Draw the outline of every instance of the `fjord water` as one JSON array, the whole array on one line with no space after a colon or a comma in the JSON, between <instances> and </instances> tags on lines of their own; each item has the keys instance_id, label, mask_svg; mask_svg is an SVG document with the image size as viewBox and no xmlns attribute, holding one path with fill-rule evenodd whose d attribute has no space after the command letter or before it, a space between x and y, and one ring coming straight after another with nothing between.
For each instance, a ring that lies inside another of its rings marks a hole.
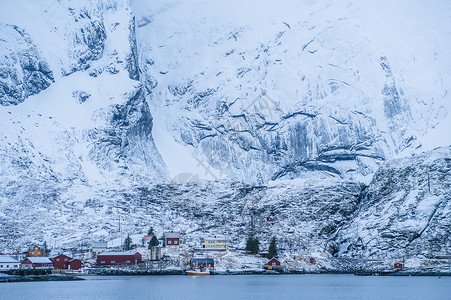
<instances>
[{"instance_id":1,"label":"fjord water","mask_svg":"<svg viewBox=\"0 0 451 300\"><path fill-rule=\"evenodd\" d=\"M198 277L182 276L102 276L90 277L83 281L35 282L5 283L0 285L0 299L148 299L198 299L202 298L219 299L451 299L451 277L400 277L337 275L277 275L273 276L263 275L205 276Z\"/></svg>"}]
</instances>

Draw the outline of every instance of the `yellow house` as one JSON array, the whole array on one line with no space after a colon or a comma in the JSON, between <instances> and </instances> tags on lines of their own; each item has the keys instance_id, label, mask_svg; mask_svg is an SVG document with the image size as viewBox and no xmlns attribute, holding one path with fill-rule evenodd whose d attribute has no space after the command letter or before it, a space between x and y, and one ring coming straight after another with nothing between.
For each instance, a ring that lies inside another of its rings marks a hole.
<instances>
[{"instance_id":1,"label":"yellow house","mask_svg":"<svg viewBox=\"0 0 451 300\"><path fill-rule=\"evenodd\" d=\"M47 250L45 245L38 245L37 244L29 246L28 251L28 256L34 257L41 256L45 256Z\"/></svg>"},{"instance_id":2,"label":"yellow house","mask_svg":"<svg viewBox=\"0 0 451 300\"><path fill-rule=\"evenodd\" d=\"M205 237L203 242L202 245L202 249L209 250L228 250L229 244L229 238L225 236L215 236L211 237Z\"/></svg>"},{"instance_id":3,"label":"yellow house","mask_svg":"<svg viewBox=\"0 0 451 300\"><path fill-rule=\"evenodd\" d=\"M108 251L107 242L95 242L93 243L92 244L92 252L97 255L97 254L101 253L106 252Z\"/></svg>"}]
</instances>

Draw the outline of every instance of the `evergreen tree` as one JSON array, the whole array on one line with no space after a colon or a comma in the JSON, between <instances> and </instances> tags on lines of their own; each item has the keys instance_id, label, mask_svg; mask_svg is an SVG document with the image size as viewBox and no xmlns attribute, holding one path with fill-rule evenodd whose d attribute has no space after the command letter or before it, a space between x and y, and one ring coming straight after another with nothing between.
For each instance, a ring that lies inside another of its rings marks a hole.
<instances>
[{"instance_id":1,"label":"evergreen tree","mask_svg":"<svg viewBox=\"0 0 451 300\"><path fill-rule=\"evenodd\" d=\"M148 248L151 249L151 247L154 247L159 245L159 241L157 237L155 236L153 236L149 243L149 244Z\"/></svg>"},{"instance_id":2,"label":"evergreen tree","mask_svg":"<svg viewBox=\"0 0 451 300\"><path fill-rule=\"evenodd\" d=\"M150 227L149 232L148 230L148 235L154 235L154 231L153 227Z\"/></svg>"},{"instance_id":3,"label":"evergreen tree","mask_svg":"<svg viewBox=\"0 0 451 300\"><path fill-rule=\"evenodd\" d=\"M128 235L124 242L124 247L125 251L131 250L132 249L131 245L132 247L132 240L130 236L131 235Z\"/></svg>"},{"instance_id":4,"label":"evergreen tree","mask_svg":"<svg viewBox=\"0 0 451 300\"><path fill-rule=\"evenodd\" d=\"M248 237L246 241L246 246L245 250L249 252L251 252L253 241L254 239L252 235L248 236Z\"/></svg>"},{"instance_id":5,"label":"evergreen tree","mask_svg":"<svg viewBox=\"0 0 451 300\"><path fill-rule=\"evenodd\" d=\"M252 251L250 252L253 254L258 254L259 252L259 241L257 237L255 238L254 238Z\"/></svg>"},{"instance_id":6,"label":"evergreen tree","mask_svg":"<svg viewBox=\"0 0 451 300\"><path fill-rule=\"evenodd\" d=\"M257 254L259 251L259 242L258 238L257 238L252 235L250 235L247 240L246 243L246 251L247 251L252 254Z\"/></svg>"},{"instance_id":7,"label":"evergreen tree","mask_svg":"<svg viewBox=\"0 0 451 300\"><path fill-rule=\"evenodd\" d=\"M276 239L277 238L273 237L270 244L268 249L268 253L267 258L270 259L278 256L276 243Z\"/></svg>"}]
</instances>

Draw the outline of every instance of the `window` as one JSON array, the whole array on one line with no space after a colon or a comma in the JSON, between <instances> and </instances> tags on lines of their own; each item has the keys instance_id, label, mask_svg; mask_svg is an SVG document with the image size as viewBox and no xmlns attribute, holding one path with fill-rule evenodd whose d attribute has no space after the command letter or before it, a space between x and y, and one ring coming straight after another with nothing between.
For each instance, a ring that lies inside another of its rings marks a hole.
<instances>
[{"instance_id":1,"label":"window","mask_svg":"<svg viewBox=\"0 0 451 300\"><path fill-rule=\"evenodd\" d=\"M126 263L130 263L130 260L126 260Z\"/></svg>"},{"instance_id":2,"label":"window","mask_svg":"<svg viewBox=\"0 0 451 300\"><path fill-rule=\"evenodd\" d=\"M274 262L273 261L272 266L276 266L276 263Z\"/></svg>"},{"instance_id":3,"label":"window","mask_svg":"<svg viewBox=\"0 0 451 300\"><path fill-rule=\"evenodd\" d=\"M67 258L65 258L64 261L67 261Z\"/></svg>"},{"instance_id":4,"label":"window","mask_svg":"<svg viewBox=\"0 0 451 300\"><path fill-rule=\"evenodd\" d=\"M168 241L168 244L171 244L171 241Z\"/></svg>"},{"instance_id":5,"label":"window","mask_svg":"<svg viewBox=\"0 0 451 300\"><path fill-rule=\"evenodd\" d=\"M101 264L104 264L105 262L106 261L101 261Z\"/></svg>"},{"instance_id":6,"label":"window","mask_svg":"<svg viewBox=\"0 0 451 300\"><path fill-rule=\"evenodd\" d=\"M14 265L14 268L17 268L18 266L19 265Z\"/></svg>"},{"instance_id":7,"label":"window","mask_svg":"<svg viewBox=\"0 0 451 300\"><path fill-rule=\"evenodd\" d=\"M38 254L41 254L41 251L38 251Z\"/></svg>"},{"instance_id":8,"label":"window","mask_svg":"<svg viewBox=\"0 0 451 300\"><path fill-rule=\"evenodd\" d=\"M174 244L177 244L178 242L179 241L174 241Z\"/></svg>"},{"instance_id":9,"label":"window","mask_svg":"<svg viewBox=\"0 0 451 300\"><path fill-rule=\"evenodd\" d=\"M59 261L59 258L58 258L55 260Z\"/></svg>"},{"instance_id":10,"label":"window","mask_svg":"<svg viewBox=\"0 0 451 300\"><path fill-rule=\"evenodd\" d=\"M0 268L3 268L3 265L0 265Z\"/></svg>"},{"instance_id":11,"label":"window","mask_svg":"<svg viewBox=\"0 0 451 300\"><path fill-rule=\"evenodd\" d=\"M111 263L115 263L115 260L111 260Z\"/></svg>"}]
</instances>

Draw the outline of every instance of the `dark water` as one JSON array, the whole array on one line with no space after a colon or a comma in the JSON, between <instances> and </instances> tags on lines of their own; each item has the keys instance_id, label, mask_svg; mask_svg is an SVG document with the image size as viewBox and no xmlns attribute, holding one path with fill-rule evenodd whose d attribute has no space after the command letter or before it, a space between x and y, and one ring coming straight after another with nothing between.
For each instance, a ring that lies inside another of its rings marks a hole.
<instances>
[{"instance_id":1,"label":"dark water","mask_svg":"<svg viewBox=\"0 0 451 300\"><path fill-rule=\"evenodd\" d=\"M334 275L280 275L272 276L256 275L210 276L192 277L186 276L102 276L86 277L86 281L58 282L34 282L0 283L0 299L7 299L174 299L447 299L451 300L451 277L394 277L372 276Z\"/></svg>"}]
</instances>

